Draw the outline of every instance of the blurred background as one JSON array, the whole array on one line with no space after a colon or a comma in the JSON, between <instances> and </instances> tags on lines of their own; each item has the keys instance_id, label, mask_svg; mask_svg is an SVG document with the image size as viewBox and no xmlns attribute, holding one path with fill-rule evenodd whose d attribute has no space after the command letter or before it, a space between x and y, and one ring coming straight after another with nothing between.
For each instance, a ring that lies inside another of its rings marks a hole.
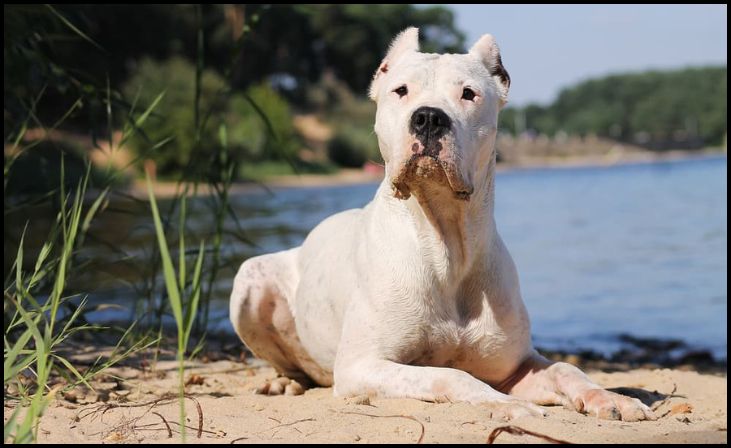
<instances>
[{"instance_id":1,"label":"blurred background","mask_svg":"<svg viewBox=\"0 0 731 448\"><path fill-rule=\"evenodd\" d=\"M314 226L332 213L368 203L384 170L373 128L375 105L366 96L368 85L393 36L408 26L418 26L424 52L465 52L484 32L495 35L512 82L509 103L500 116L496 217L498 227L517 264L537 346L553 353L643 364L725 366L727 297L727 7L723 5L567 6L434 5L4 5L4 258L6 318L19 289L39 300L63 295L59 319L73 317L123 330L135 321L137 334L160 334L173 319L161 248L169 243L186 311L195 316L194 333L197 337L223 335L222 349L239 350L226 316L232 277L245 258L299 245ZM144 173L153 179L166 242L156 235Z\"/></svg>"}]
</instances>

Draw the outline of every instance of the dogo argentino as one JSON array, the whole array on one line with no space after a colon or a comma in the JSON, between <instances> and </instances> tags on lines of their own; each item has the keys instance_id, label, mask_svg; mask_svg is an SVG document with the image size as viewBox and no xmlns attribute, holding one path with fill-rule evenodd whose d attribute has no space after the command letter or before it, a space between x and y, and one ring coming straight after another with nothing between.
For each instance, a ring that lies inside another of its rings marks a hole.
<instances>
[{"instance_id":1,"label":"dogo argentino","mask_svg":"<svg viewBox=\"0 0 731 448\"><path fill-rule=\"evenodd\" d=\"M507 419L525 415L546 415L541 405L561 405L602 418L635 421L655 418L653 412L638 400L604 390L571 364L549 362L532 348L529 319L521 297L516 268L497 231L493 215L498 112L506 103L510 80L493 37L485 34L466 54L431 54L419 52L418 30L410 27L396 37L371 84L370 96L377 104L375 128L385 165L385 177L369 205L333 215L318 225L298 248L252 258L243 263L235 279L230 302L230 318L237 334L254 354L270 362L282 377L257 390L261 393L301 394L303 382L333 387L335 396L408 397L428 401L463 401L484 406L491 417Z\"/></svg>"}]
</instances>

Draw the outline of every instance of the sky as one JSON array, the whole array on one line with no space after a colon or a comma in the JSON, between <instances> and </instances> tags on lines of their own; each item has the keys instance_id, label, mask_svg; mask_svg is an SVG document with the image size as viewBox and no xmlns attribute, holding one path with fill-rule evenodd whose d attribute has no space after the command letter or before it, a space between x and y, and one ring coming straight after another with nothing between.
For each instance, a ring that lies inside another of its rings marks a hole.
<instances>
[{"instance_id":1,"label":"sky","mask_svg":"<svg viewBox=\"0 0 731 448\"><path fill-rule=\"evenodd\" d=\"M494 36L500 48L503 62L511 77L510 104L520 106L533 102L544 104L550 103L561 89L582 80L611 73L703 65L725 65L727 61L727 5L693 5L449 5L455 12L456 25L466 33L467 49L483 34L489 33Z\"/></svg>"}]
</instances>

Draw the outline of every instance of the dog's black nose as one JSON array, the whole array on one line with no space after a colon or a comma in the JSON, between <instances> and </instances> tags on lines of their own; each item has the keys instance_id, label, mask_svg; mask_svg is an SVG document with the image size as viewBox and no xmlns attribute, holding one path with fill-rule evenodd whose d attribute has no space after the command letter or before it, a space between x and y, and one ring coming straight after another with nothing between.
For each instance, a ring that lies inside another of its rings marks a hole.
<instances>
[{"instance_id":1,"label":"dog's black nose","mask_svg":"<svg viewBox=\"0 0 731 448\"><path fill-rule=\"evenodd\" d=\"M448 115L441 109L430 107L419 107L413 114L411 118L410 127L411 132L417 137L421 138L436 139L442 136L448 132L451 125L451 121Z\"/></svg>"}]
</instances>

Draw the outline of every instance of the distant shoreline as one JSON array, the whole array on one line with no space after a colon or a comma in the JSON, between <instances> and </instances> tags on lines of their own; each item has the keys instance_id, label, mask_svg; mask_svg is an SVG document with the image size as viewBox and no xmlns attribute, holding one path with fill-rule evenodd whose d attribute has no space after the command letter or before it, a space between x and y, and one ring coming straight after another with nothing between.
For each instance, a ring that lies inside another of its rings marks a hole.
<instances>
[{"instance_id":1,"label":"distant shoreline","mask_svg":"<svg viewBox=\"0 0 731 448\"><path fill-rule=\"evenodd\" d=\"M619 156L594 156L563 158L550 157L526 159L520 163L498 163L497 168L498 173L527 170L544 169L603 168L617 166L688 160L698 160L726 156L726 151L714 149L697 151L681 150L666 151L661 153L649 152L625 153ZM383 178L383 174L370 172L360 169L344 168L333 174L308 174L272 176L260 182L247 181L237 182L231 186L230 194L240 194L279 188L325 187L366 184L380 182ZM153 185L153 190L157 198L170 198L175 196L179 186L177 182L169 181L156 181ZM128 188L128 193L138 198L147 198L147 188L144 179L135 179ZM199 185L197 195L207 195L211 194L207 185Z\"/></svg>"},{"instance_id":2,"label":"distant shoreline","mask_svg":"<svg viewBox=\"0 0 731 448\"><path fill-rule=\"evenodd\" d=\"M591 156L571 158L535 158L519 164L498 164L498 172L505 172L521 170L542 169L600 168L606 168L615 166L648 164L675 161L682 161L701 160L728 156L725 150L712 149L699 151L681 150L675 150L660 152L638 152L626 153L615 158L610 156Z\"/></svg>"}]
</instances>

